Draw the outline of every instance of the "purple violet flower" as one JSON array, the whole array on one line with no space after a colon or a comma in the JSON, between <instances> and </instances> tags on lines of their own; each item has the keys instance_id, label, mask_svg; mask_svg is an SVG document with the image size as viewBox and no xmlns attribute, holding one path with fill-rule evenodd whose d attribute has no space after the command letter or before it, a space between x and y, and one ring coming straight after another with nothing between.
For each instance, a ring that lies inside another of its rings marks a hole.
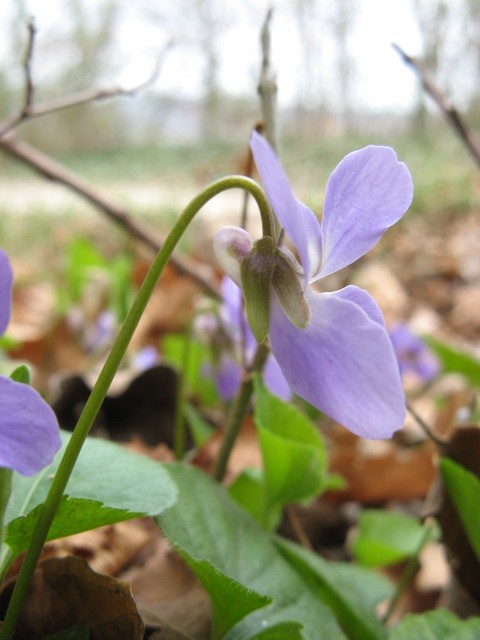
<instances>
[{"instance_id":1,"label":"purple violet flower","mask_svg":"<svg viewBox=\"0 0 480 640\"><path fill-rule=\"evenodd\" d=\"M257 167L274 212L297 250L301 267L283 246L275 249L271 259L274 267L269 293L268 333L272 351L291 389L320 410L359 436L373 439L388 438L402 426L405 414L405 400L397 361L379 307L367 292L353 285L331 293L320 293L307 286L349 265L369 251L379 240L385 231L403 215L411 203L413 192L411 176L405 165L397 160L395 152L389 147L370 146L347 155L336 168L328 181L322 223L318 221L313 212L294 198L286 175L274 152L263 137L253 132L251 146ZM236 282L240 282L241 264L254 246L252 239L245 231L231 227L221 229L215 237L214 245L217 256L224 269ZM298 280L300 288L298 294L290 283ZM287 279L282 280L285 271L289 271Z\"/></svg>"},{"instance_id":2,"label":"purple violet flower","mask_svg":"<svg viewBox=\"0 0 480 640\"><path fill-rule=\"evenodd\" d=\"M51 463L61 444L58 425L54 412L38 393L29 385L14 381L7 377L0 375L0 467L11 469L26 476L33 475ZM9 260L6 253L0 249L0 336L5 332L10 319L11 309L11 295L13 275Z\"/></svg>"},{"instance_id":3,"label":"purple violet flower","mask_svg":"<svg viewBox=\"0 0 480 640\"><path fill-rule=\"evenodd\" d=\"M435 378L440 370L440 364L434 353L430 350L427 344L410 330L408 326L404 324L398 324L390 329L389 333L397 358L401 374L413 373L424 382L429 382Z\"/></svg>"}]
</instances>

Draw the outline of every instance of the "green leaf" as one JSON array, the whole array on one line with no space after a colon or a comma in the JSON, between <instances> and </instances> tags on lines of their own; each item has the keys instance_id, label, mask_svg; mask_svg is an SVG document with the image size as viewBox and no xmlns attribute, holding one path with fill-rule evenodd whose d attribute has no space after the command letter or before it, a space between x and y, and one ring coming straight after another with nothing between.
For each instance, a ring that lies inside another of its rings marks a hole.
<instances>
[{"instance_id":1,"label":"green leaf","mask_svg":"<svg viewBox=\"0 0 480 640\"><path fill-rule=\"evenodd\" d=\"M358 532L352 543L352 552L359 563L368 566L387 566L398 562L417 553L425 537L425 526L418 522L416 518L405 514L388 511L372 510L364 510L360 516L358 524Z\"/></svg>"},{"instance_id":2,"label":"green leaf","mask_svg":"<svg viewBox=\"0 0 480 640\"><path fill-rule=\"evenodd\" d=\"M176 488L171 479L159 463L109 442L94 438L87 438L66 489L69 499L63 502L62 509L55 518L52 526L56 537L77 533L102 524L116 522L140 515L156 515L173 503L176 497ZM44 501L65 446L71 435L62 431L63 447L51 465L32 477L26 477L14 473L11 496L5 515L6 533L7 539L13 550L24 548L35 516L27 515ZM0 575L12 558L12 554L3 553L0 562Z\"/></svg>"},{"instance_id":3,"label":"green leaf","mask_svg":"<svg viewBox=\"0 0 480 640\"><path fill-rule=\"evenodd\" d=\"M214 429L211 424L204 420L194 407L188 402L184 406L184 415L190 429L196 447L200 447L211 437L214 432Z\"/></svg>"},{"instance_id":4,"label":"green leaf","mask_svg":"<svg viewBox=\"0 0 480 640\"><path fill-rule=\"evenodd\" d=\"M472 386L480 387L480 361L467 353L453 348L447 344L434 339L430 337L424 339L439 359L442 365L442 368L445 373L458 373L463 375Z\"/></svg>"},{"instance_id":5,"label":"green leaf","mask_svg":"<svg viewBox=\"0 0 480 640\"><path fill-rule=\"evenodd\" d=\"M27 365L23 364L15 368L10 374L10 378L14 381L29 385L31 381L31 373L30 369Z\"/></svg>"},{"instance_id":6,"label":"green leaf","mask_svg":"<svg viewBox=\"0 0 480 640\"><path fill-rule=\"evenodd\" d=\"M228 488L228 492L231 498L236 502L253 518L262 525L264 524L265 514L264 480L262 470L254 468L247 468L240 473L234 480ZM279 519L280 513L274 514L275 520Z\"/></svg>"},{"instance_id":7,"label":"green leaf","mask_svg":"<svg viewBox=\"0 0 480 640\"><path fill-rule=\"evenodd\" d=\"M443 480L449 495L455 505L466 534L477 557L480 561L480 481L478 477L466 469L461 465L446 457L440 458L440 468Z\"/></svg>"},{"instance_id":8,"label":"green leaf","mask_svg":"<svg viewBox=\"0 0 480 640\"><path fill-rule=\"evenodd\" d=\"M424 614L409 614L404 617L397 627L392 630L388 640L478 640L480 637L480 618L471 618L467 620L460 620L455 615L448 611L441 609L437 609Z\"/></svg>"},{"instance_id":9,"label":"green leaf","mask_svg":"<svg viewBox=\"0 0 480 640\"><path fill-rule=\"evenodd\" d=\"M108 263L95 247L90 240L86 238L78 237L71 241L67 249L67 267L65 277L69 293L72 300L75 301L79 299L84 285L93 269L105 269Z\"/></svg>"},{"instance_id":10,"label":"green leaf","mask_svg":"<svg viewBox=\"0 0 480 640\"><path fill-rule=\"evenodd\" d=\"M185 558L192 569L212 598L213 617L212 634L212 640L221 640L229 630L248 614L271 603L271 598L260 594L229 577L209 562L205 560L198 560L184 552Z\"/></svg>"},{"instance_id":11,"label":"green leaf","mask_svg":"<svg viewBox=\"0 0 480 640\"><path fill-rule=\"evenodd\" d=\"M385 578L367 569L350 564L328 561L302 547L278 538L277 545L296 569L306 577L318 591L320 598L332 609L348 637L354 640L381 640L387 637L386 631L374 614L374 607L393 594L393 585Z\"/></svg>"},{"instance_id":12,"label":"green leaf","mask_svg":"<svg viewBox=\"0 0 480 640\"><path fill-rule=\"evenodd\" d=\"M117 509L105 506L102 502L88 499L74 498L64 495L62 499L47 537L47 541L103 526L145 515L141 510L136 512L123 509ZM42 505L38 505L31 512L24 516L13 520L8 526L5 541L10 547L13 557L17 557L22 552L27 549L31 535L40 512Z\"/></svg>"},{"instance_id":13,"label":"green leaf","mask_svg":"<svg viewBox=\"0 0 480 640\"><path fill-rule=\"evenodd\" d=\"M214 601L214 610L220 610L222 600L218 598L223 589L233 589L232 585L227 585L226 579L237 583L261 596L272 598L272 603L245 615L246 606L261 602L255 598L243 600L241 609L237 610L235 600L230 602L230 621L234 619L240 620L226 635L224 640L252 640L259 637L263 639L286 638L309 640L345 640L346 636L341 630L333 615L318 597L318 593L285 559L266 532L231 500L223 488L199 470L183 464L164 464L179 489L178 501L156 518L164 533L184 557L193 570L204 583ZM212 567L208 575L208 583L198 569L199 563L206 563ZM292 630L292 636L280 634L283 627L274 628L282 623ZM293 631L302 625L301 634Z\"/></svg>"},{"instance_id":14,"label":"green leaf","mask_svg":"<svg viewBox=\"0 0 480 640\"><path fill-rule=\"evenodd\" d=\"M256 635L253 640L302 640L304 636L302 634L301 630L302 628L300 624L293 622L284 622L262 631Z\"/></svg>"},{"instance_id":15,"label":"green leaf","mask_svg":"<svg viewBox=\"0 0 480 640\"><path fill-rule=\"evenodd\" d=\"M258 428L259 440L263 457L266 509L267 515L271 509L277 510L286 503L311 499L317 495L326 487L326 454L324 444L317 429L297 407L272 395L257 375L254 379L255 399L254 421Z\"/></svg>"}]
</instances>

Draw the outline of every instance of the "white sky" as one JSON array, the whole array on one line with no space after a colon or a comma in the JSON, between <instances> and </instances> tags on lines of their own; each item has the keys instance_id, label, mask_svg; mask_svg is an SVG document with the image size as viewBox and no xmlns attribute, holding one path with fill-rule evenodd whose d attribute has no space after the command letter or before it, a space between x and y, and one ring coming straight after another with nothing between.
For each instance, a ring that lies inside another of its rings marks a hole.
<instances>
[{"instance_id":1,"label":"white sky","mask_svg":"<svg viewBox=\"0 0 480 640\"><path fill-rule=\"evenodd\" d=\"M406 68L391 47L391 42L397 42L407 52L415 55L420 52L421 41L411 7L411 0L358 0L359 12L349 44L351 53L355 60L355 80L353 97L359 105L379 110L384 109L402 111L409 108L417 93L417 81L412 71ZM239 12L242 0L224 0L223 7L227 16L230 4L235 16L234 24L220 41L221 61L220 75L222 86L227 92L250 95L255 94L260 60L259 32L267 7L271 4L266 0L245 1L249 11ZM158 25L145 20L145 8L149 3L138 0L127 3L116 51L118 58L117 68L122 69L118 77L109 79L109 83L135 84L148 75L155 53L161 49L168 36ZM298 85L297 78L302 63L301 48L291 17L279 6L274 12L272 27L272 60L277 75L280 105L286 105L294 101ZM157 86L160 91L195 97L202 90L202 64L191 48L176 45L168 55ZM36 60L36 70L42 66L40 41L62 28L62 10L65 6L65 0L24 0L29 13L35 17L39 31L37 40L39 53ZM5 61L13 53L6 50L8 17L17 0L0 0L0 54ZM324 38L322 64L328 66L328 57L333 55L327 37L319 32L318 37ZM100 4L99 0L84 0L85 5L93 9ZM333 95L335 90L335 78L327 79L331 83ZM166 6L161 0L151 6ZM336 0L317 0L325 4ZM46 66L58 63L56 58Z\"/></svg>"}]
</instances>

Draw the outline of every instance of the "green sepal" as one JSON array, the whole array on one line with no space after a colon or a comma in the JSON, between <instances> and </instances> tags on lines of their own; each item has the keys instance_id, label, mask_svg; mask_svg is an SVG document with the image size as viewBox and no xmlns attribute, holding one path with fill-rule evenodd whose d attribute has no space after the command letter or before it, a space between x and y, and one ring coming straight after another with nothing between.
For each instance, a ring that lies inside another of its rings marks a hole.
<instances>
[{"instance_id":1,"label":"green sepal","mask_svg":"<svg viewBox=\"0 0 480 640\"><path fill-rule=\"evenodd\" d=\"M27 365L23 364L16 368L10 373L10 377L13 381L18 382L25 384L30 385L31 381L31 370Z\"/></svg>"},{"instance_id":2,"label":"green sepal","mask_svg":"<svg viewBox=\"0 0 480 640\"><path fill-rule=\"evenodd\" d=\"M275 261L275 267L272 278L272 286L285 313L291 322L296 326L303 329L307 327L310 321L310 308L305 298L299 278L292 266L278 251Z\"/></svg>"},{"instance_id":3,"label":"green sepal","mask_svg":"<svg viewBox=\"0 0 480 640\"><path fill-rule=\"evenodd\" d=\"M268 334L269 324L269 303L271 282L276 262L274 240L269 236L264 236L254 244L252 251L241 261L240 268L242 287L245 299L247 317L254 336L259 343L263 342Z\"/></svg>"}]
</instances>

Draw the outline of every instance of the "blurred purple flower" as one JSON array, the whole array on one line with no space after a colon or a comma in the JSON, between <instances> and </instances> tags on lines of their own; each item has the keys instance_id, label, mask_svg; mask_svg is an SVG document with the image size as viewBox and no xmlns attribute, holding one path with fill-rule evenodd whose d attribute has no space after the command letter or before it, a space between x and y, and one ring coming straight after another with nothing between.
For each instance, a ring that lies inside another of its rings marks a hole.
<instances>
[{"instance_id":1,"label":"blurred purple flower","mask_svg":"<svg viewBox=\"0 0 480 640\"><path fill-rule=\"evenodd\" d=\"M402 426L405 413L405 401L397 362L379 307L367 292L352 285L331 293L317 293L308 285L349 265L362 256L376 244L386 230L404 214L412 200L413 190L411 177L405 165L397 161L395 152L391 148L370 146L347 155L336 168L328 181L322 222L320 224L312 211L295 199L284 171L273 151L263 137L253 132L251 144L256 164L275 214L298 251L301 264L294 267L282 249L277 249L271 260L285 260L282 269L292 272L300 283L301 290L297 298L307 309L302 315L292 303L292 288L285 290L275 282L275 270L269 295L269 335L272 351L291 389L319 409L360 436L374 439L389 437ZM253 243L246 233L238 229L220 229L215 239L215 251L224 269L238 282L239 266L233 264L235 258L243 260Z\"/></svg>"},{"instance_id":2,"label":"blurred purple flower","mask_svg":"<svg viewBox=\"0 0 480 640\"><path fill-rule=\"evenodd\" d=\"M0 467L11 469L27 476L32 475L51 463L61 444L58 425L55 415L50 407L32 387L0 375ZM10 319L11 309L11 295L13 276L9 260L5 252L0 249L0 336L5 332Z\"/></svg>"},{"instance_id":3,"label":"blurred purple flower","mask_svg":"<svg viewBox=\"0 0 480 640\"><path fill-rule=\"evenodd\" d=\"M135 355L133 359L132 364L133 368L143 371L149 369L153 367L159 363L159 355L157 349L152 345L144 345Z\"/></svg>"},{"instance_id":4,"label":"blurred purple flower","mask_svg":"<svg viewBox=\"0 0 480 640\"><path fill-rule=\"evenodd\" d=\"M398 324L391 328L389 333L395 352L398 362L401 374L413 373L424 382L428 382L435 378L440 370L440 364L433 352L429 349L428 345L410 330L406 324Z\"/></svg>"}]
</instances>

